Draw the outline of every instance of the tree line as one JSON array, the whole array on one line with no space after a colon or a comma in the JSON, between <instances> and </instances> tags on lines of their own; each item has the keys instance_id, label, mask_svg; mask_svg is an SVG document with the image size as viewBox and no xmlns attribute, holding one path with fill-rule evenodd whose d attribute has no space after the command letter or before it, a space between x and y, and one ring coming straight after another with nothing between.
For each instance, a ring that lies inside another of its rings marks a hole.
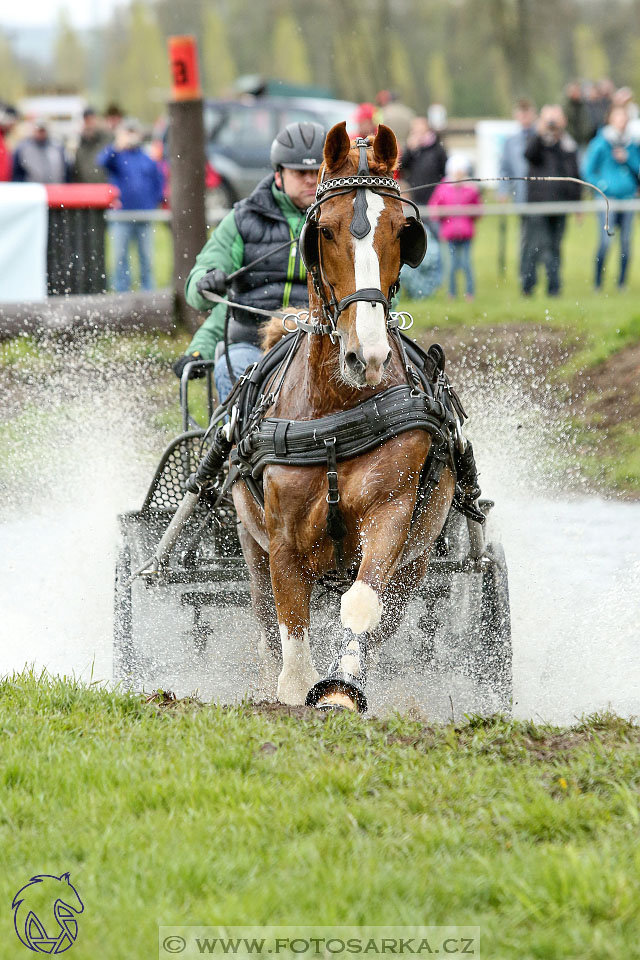
<instances>
[{"instance_id":1,"label":"tree line","mask_svg":"<svg viewBox=\"0 0 640 960\"><path fill-rule=\"evenodd\" d=\"M74 29L65 11L59 17L50 67L20 62L6 37L0 34L0 99L13 100L33 85L86 93L99 106L114 99L143 120L152 121L162 110L170 88L165 38L172 34L193 33L198 37L203 87L208 97L231 93L236 77L254 73L296 84L308 84L332 90L337 97L359 101L372 100L379 89L390 89L421 113L430 102L442 102L454 116L509 115L515 98L527 95L539 104L558 100L565 84L574 77L595 80L610 75L617 85L630 85L640 93L640 0L312 0L263 0L249 5L246 0L131 0L128 6L118 6L107 24L81 34Z\"/></svg>"}]
</instances>

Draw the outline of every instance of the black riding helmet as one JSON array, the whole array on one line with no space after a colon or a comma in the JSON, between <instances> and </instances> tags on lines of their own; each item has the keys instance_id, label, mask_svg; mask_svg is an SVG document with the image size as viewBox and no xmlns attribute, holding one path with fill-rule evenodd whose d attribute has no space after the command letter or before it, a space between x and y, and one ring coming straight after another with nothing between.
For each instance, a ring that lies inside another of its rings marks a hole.
<instances>
[{"instance_id":1,"label":"black riding helmet","mask_svg":"<svg viewBox=\"0 0 640 960\"><path fill-rule=\"evenodd\" d=\"M271 147L270 158L272 166L275 170L285 167L298 170L319 170L323 160L323 148L326 134L324 129L320 124L313 122L295 122L288 125L280 131L272 143Z\"/></svg>"}]
</instances>

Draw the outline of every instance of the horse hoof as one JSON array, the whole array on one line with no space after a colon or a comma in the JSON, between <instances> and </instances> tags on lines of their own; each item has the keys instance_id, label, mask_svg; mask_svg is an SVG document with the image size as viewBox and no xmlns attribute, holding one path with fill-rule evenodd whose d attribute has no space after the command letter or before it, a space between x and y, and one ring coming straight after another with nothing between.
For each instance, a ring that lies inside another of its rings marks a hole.
<instances>
[{"instance_id":1,"label":"horse hoof","mask_svg":"<svg viewBox=\"0 0 640 960\"><path fill-rule=\"evenodd\" d=\"M346 711L357 712L358 708L354 700L341 690L335 690L324 695L315 703L315 708L326 712L333 711Z\"/></svg>"},{"instance_id":2,"label":"horse hoof","mask_svg":"<svg viewBox=\"0 0 640 960\"><path fill-rule=\"evenodd\" d=\"M363 690L354 683L338 678L330 677L319 681L309 690L305 702L307 706L312 706L324 709L340 709L363 713L367 711L367 702Z\"/></svg>"}]
</instances>

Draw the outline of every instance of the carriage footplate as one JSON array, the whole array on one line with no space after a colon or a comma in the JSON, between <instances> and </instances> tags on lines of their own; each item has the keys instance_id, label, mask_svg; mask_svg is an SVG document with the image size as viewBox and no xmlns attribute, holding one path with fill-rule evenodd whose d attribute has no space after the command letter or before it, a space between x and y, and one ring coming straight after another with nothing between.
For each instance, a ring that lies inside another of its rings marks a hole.
<instances>
[{"instance_id":1,"label":"carriage footplate","mask_svg":"<svg viewBox=\"0 0 640 960\"><path fill-rule=\"evenodd\" d=\"M366 679L367 634L355 635L351 630L347 629L338 653L330 666L326 677L315 684L307 695L305 704L325 711L336 710L349 710L364 713L367 709L367 699L364 691Z\"/></svg>"}]
</instances>

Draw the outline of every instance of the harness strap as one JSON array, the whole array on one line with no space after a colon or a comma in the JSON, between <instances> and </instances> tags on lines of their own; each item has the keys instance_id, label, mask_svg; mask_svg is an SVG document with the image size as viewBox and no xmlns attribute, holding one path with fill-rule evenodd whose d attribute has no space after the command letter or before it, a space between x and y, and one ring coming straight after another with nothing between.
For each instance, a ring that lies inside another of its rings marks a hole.
<instances>
[{"instance_id":1,"label":"harness strap","mask_svg":"<svg viewBox=\"0 0 640 960\"><path fill-rule=\"evenodd\" d=\"M377 302L382 303L385 308L385 312L389 311L390 304L388 299L379 288L362 288L346 296L338 302L337 308L338 313L342 313L350 304L360 301L375 303Z\"/></svg>"},{"instance_id":2,"label":"harness strap","mask_svg":"<svg viewBox=\"0 0 640 960\"><path fill-rule=\"evenodd\" d=\"M339 506L340 498L338 483L336 446L336 438L332 437L324 440L326 454L328 490L326 500L328 505L326 527L327 533L333 544L334 557L338 574L344 574L346 570L344 551L344 541L347 531L343 515Z\"/></svg>"},{"instance_id":3,"label":"harness strap","mask_svg":"<svg viewBox=\"0 0 640 960\"><path fill-rule=\"evenodd\" d=\"M365 186L359 186L356 190L356 196L354 201L353 214L350 226L350 233L357 239L362 239L370 233L371 225L367 215L368 206ZM367 178L370 173L367 154L367 149L369 145L368 138L358 138L355 145L359 150L359 164L357 172L358 177Z\"/></svg>"},{"instance_id":4,"label":"harness strap","mask_svg":"<svg viewBox=\"0 0 640 960\"><path fill-rule=\"evenodd\" d=\"M328 335L341 336L340 332L334 329L331 324L324 324L319 321L306 321L301 319L300 315L289 314L286 319L293 319L298 330L313 335ZM413 324L413 318L405 311L389 312L387 318L387 329L392 330L408 330ZM384 304L389 302L379 290L374 289L373 292L380 296L372 297L362 297L361 294L370 292L366 289L357 292L343 299L340 303L344 305L345 301L367 300L371 302L379 301Z\"/></svg>"},{"instance_id":5,"label":"harness strap","mask_svg":"<svg viewBox=\"0 0 640 960\"><path fill-rule=\"evenodd\" d=\"M390 388L375 395L353 408L310 421L291 421L273 417L264 418L255 428L249 430L231 454L231 462L239 465L242 475L259 479L267 464L286 464L302 466L320 466L326 463L325 441L334 439L337 460L345 460L373 449L389 439L409 430L420 429L443 441L455 430L455 419L452 412L441 402L431 395L412 389L407 383Z\"/></svg>"}]
</instances>

